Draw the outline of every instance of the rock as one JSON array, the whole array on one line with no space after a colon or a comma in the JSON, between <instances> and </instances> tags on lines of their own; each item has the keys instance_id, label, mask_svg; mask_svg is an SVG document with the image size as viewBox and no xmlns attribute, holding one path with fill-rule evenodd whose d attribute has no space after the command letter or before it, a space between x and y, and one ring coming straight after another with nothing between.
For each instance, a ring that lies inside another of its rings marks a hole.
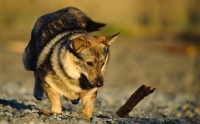
<instances>
[{"instance_id":1,"label":"rock","mask_svg":"<svg viewBox=\"0 0 200 124\"><path fill-rule=\"evenodd\" d=\"M10 116L12 116L12 113L6 112L3 114Z\"/></svg>"},{"instance_id":2,"label":"rock","mask_svg":"<svg viewBox=\"0 0 200 124\"><path fill-rule=\"evenodd\" d=\"M31 112L34 113L38 113L40 111L37 109L32 109Z\"/></svg>"},{"instance_id":3,"label":"rock","mask_svg":"<svg viewBox=\"0 0 200 124\"><path fill-rule=\"evenodd\" d=\"M25 109L24 112L27 113L31 113L32 111L28 109Z\"/></svg>"},{"instance_id":4,"label":"rock","mask_svg":"<svg viewBox=\"0 0 200 124\"><path fill-rule=\"evenodd\" d=\"M93 124L94 123L98 121L99 121L99 117L98 119L95 115L92 119Z\"/></svg>"},{"instance_id":5,"label":"rock","mask_svg":"<svg viewBox=\"0 0 200 124\"><path fill-rule=\"evenodd\" d=\"M182 110L185 111L189 109L190 108L190 104L185 103L185 104L182 105Z\"/></svg>"},{"instance_id":6,"label":"rock","mask_svg":"<svg viewBox=\"0 0 200 124\"><path fill-rule=\"evenodd\" d=\"M56 121L61 121L62 119L62 115L58 115L56 119L58 120Z\"/></svg>"}]
</instances>

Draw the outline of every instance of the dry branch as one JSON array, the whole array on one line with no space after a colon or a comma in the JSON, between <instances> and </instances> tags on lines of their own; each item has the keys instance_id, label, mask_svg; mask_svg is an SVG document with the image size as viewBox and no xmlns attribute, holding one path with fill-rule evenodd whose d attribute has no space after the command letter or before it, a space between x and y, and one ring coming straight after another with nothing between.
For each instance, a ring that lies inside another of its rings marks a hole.
<instances>
[{"instance_id":1,"label":"dry branch","mask_svg":"<svg viewBox=\"0 0 200 124\"><path fill-rule=\"evenodd\" d=\"M153 93L156 88L152 88L148 86L143 85L137 89L126 102L125 104L116 111L116 113L119 117L123 118L137 105L144 97L149 95L149 94Z\"/></svg>"}]
</instances>

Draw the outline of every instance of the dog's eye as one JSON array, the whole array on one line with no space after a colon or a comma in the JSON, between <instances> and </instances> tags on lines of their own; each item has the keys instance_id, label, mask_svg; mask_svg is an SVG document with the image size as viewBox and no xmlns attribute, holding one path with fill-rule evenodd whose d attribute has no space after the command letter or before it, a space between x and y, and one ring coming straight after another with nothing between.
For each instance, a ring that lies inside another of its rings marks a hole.
<instances>
[{"instance_id":1,"label":"dog's eye","mask_svg":"<svg viewBox=\"0 0 200 124\"><path fill-rule=\"evenodd\" d=\"M86 62L87 65L91 67L93 66L93 63L91 62Z\"/></svg>"}]
</instances>

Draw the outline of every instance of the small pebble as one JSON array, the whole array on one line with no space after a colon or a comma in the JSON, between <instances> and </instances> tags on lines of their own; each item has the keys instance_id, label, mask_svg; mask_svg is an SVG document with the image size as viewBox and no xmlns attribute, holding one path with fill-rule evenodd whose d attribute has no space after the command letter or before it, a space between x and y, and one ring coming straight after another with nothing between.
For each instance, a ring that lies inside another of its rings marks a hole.
<instances>
[{"instance_id":1,"label":"small pebble","mask_svg":"<svg viewBox=\"0 0 200 124\"><path fill-rule=\"evenodd\" d=\"M182 110L185 111L190 108L190 104L185 103L187 104L182 105Z\"/></svg>"},{"instance_id":2,"label":"small pebble","mask_svg":"<svg viewBox=\"0 0 200 124\"><path fill-rule=\"evenodd\" d=\"M40 111L36 109L32 109L32 111L31 109L32 113L38 113Z\"/></svg>"},{"instance_id":3,"label":"small pebble","mask_svg":"<svg viewBox=\"0 0 200 124\"><path fill-rule=\"evenodd\" d=\"M55 119L56 117L57 119L57 117L56 113L54 113L49 117Z\"/></svg>"},{"instance_id":4,"label":"small pebble","mask_svg":"<svg viewBox=\"0 0 200 124\"><path fill-rule=\"evenodd\" d=\"M3 114L10 116L12 116L12 114L8 112L6 112Z\"/></svg>"},{"instance_id":5,"label":"small pebble","mask_svg":"<svg viewBox=\"0 0 200 124\"><path fill-rule=\"evenodd\" d=\"M95 115L92 119L92 123L93 121L94 123L98 121L99 121L99 117L98 119Z\"/></svg>"},{"instance_id":6,"label":"small pebble","mask_svg":"<svg viewBox=\"0 0 200 124\"><path fill-rule=\"evenodd\" d=\"M31 113L32 111L28 109L25 109L24 112L27 113Z\"/></svg>"},{"instance_id":7,"label":"small pebble","mask_svg":"<svg viewBox=\"0 0 200 124\"><path fill-rule=\"evenodd\" d=\"M61 121L63 119L59 117L55 118L58 120L56 121Z\"/></svg>"}]
</instances>

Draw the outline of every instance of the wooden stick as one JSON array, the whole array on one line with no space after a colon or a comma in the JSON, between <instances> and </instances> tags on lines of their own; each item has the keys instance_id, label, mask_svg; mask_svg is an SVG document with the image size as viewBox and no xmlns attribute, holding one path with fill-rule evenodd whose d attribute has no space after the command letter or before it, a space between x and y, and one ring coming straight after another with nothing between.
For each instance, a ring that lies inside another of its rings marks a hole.
<instances>
[{"instance_id":1,"label":"wooden stick","mask_svg":"<svg viewBox=\"0 0 200 124\"><path fill-rule=\"evenodd\" d=\"M139 102L146 96L147 96L152 93L153 93L156 88L152 88L148 86L143 85L139 87L131 96L122 107L119 108L116 112L116 113L120 118L124 118Z\"/></svg>"}]
</instances>

